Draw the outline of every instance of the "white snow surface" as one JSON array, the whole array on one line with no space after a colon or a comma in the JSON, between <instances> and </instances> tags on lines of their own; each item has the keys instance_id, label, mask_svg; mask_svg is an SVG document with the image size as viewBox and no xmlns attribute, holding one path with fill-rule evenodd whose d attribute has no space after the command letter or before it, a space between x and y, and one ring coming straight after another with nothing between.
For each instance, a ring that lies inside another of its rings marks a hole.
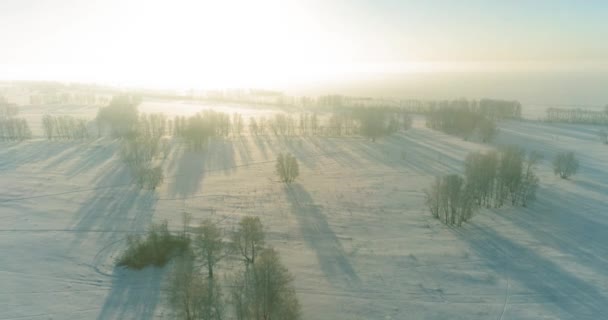
<instances>
[{"instance_id":1,"label":"white snow surface","mask_svg":"<svg viewBox=\"0 0 608 320\"><path fill-rule=\"evenodd\" d=\"M164 298L166 267L131 271L114 267L114 259L124 248L126 236L166 219L173 230L181 229L181 214L185 211L193 215L192 227L209 217L230 232L243 215L259 216L266 228L268 243L277 249L294 278L305 319L602 319L608 316L608 148L600 143L593 127L517 121L500 123L500 133L494 145L483 145L429 130L418 120L413 129L373 142L359 138L299 138L249 137L213 141L205 153L188 151L176 144L170 157L163 163L165 182L155 191L139 190L117 155L118 142L107 139L78 142L36 140L0 143L0 319L172 319ZM424 190L439 174L462 173L464 157L471 151L492 149L504 144L515 144L544 153L544 160L538 170L541 182L537 200L527 208L483 209L463 228L448 228L432 218L424 206ZM278 182L274 172L274 161L278 152L292 152L300 162L300 177L290 187ZM573 150L581 162L579 173L568 181L554 177L550 163L556 151ZM228 260L219 267L221 276L231 274L241 264Z\"/></svg>"}]
</instances>

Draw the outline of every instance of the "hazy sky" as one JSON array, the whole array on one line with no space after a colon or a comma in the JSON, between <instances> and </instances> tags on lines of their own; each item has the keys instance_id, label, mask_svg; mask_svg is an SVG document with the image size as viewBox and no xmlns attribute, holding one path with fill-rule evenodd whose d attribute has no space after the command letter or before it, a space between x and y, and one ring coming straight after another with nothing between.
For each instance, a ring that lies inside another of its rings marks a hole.
<instances>
[{"instance_id":1,"label":"hazy sky","mask_svg":"<svg viewBox=\"0 0 608 320\"><path fill-rule=\"evenodd\" d=\"M608 70L608 0L419 0L322 0L230 1L179 0L165 1L137 0L0 0L0 78L78 80L164 86L270 86L287 80L330 77L351 72L389 72L555 70Z\"/></svg>"}]
</instances>

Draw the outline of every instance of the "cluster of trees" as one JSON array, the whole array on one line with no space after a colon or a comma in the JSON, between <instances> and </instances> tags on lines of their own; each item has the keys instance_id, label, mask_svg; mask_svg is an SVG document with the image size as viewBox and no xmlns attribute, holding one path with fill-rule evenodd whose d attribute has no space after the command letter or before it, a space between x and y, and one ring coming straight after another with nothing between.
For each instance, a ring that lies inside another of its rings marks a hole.
<instances>
[{"instance_id":1,"label":"cluster of trees","mask_svg":"<svg viewBox=\"0 0 608 320\"><path fill-rule=\"evenodd\" d=\"M520 102L516 101L507 100L491 99L482 99L478 101L473 101L470 103L473 109L486 118L494 120L507 119L517 119L521 118L522 107Z\"/></svg>"},{"instance_id":2,"label":"cluster of trees","mask_svg":"<svg viewBox=\"0 0 608 320\"><path fill-rule=\"evenodd\" d=\"M496 117L496 113L491 113L485 109L483 114L481 109L476 109L469 106L465 103L460 104L456 103L440 106L442 107L431 109L427 114L427 126L433 129L442 131L448 134L460 136L466 140L476 132L484 143L492 140L498 132L496 125L495 118L485 115L489 113L492 117Z\"/></svg>"},{"instance_id":3,"label":"cluster of trees","mask_svg":"<svg viewBox=\"0 0 608 320\"><path fill-rule=\"evenodd\" d=\"M53 116L48 114L43 116L42 121L42 125L45 135L49 140L56 139L85 139L89 138L89 133L86 120L82 119L78 119L74 117L65 115L61 116Z\"/></svg>"},{"instance_id":4,"label":"cluster of trees","mask_svg":"<svg viewBox=\"0 0 608 320\"><path fill-rule=\"evenodd\" d=\"M470 189L462 177L456 174L452 174L441 177L438 177L430 189L426 191L426 203L430 210L433 217L438 219L444 223L450 225L460 226L464 222L468 221L472 216L477 207L475 206L473 197L469 190Z\"/></svg>"},{"instance_id":5,"label":"cluster of trees","mask_svg":"<svg viewBox=\"0 0 608 320\"><path fill-rule=\"evenodd\" d=\"M164 114L139 114L138 106L141 101L141 97L130 95L118 95L113 97L108 106L99 109L96 119L99 136L105 133L109 133L114 137L121 138L121 146L119 152L120 157L131 170L138 185L143 188L154 189L163 181L163 174L161 166L156 161L162 153L163 159L167 157L170 150L170 145L166 135L169 130L167 118Z\"/></svg>"},{"instance_id":6,"label":"cluster of trees","mask_svg":"<svg viewBox=\"0 0 608 320\"><path fill-rule=\"evenodd\" d=\"M534 171L541 158L540 154L534 151L527 153L522 149L516 146L507 146L498 152L492 151L485 153L476 152L468 155L465 161L465 174L468 185L477 205L489 207L500 207L507 203L524 206L534 199L539 180Z\"/></svg>"},{"instance_id":7,"label":"cluster of trees","mask_svg":"<svg viewBox=\"0 0 608 320\"><path fill-rule=\"evenodd\" d=\"M453 174L445 176L437 179L430 189L426 191L426 203L432 215L447 224L459 226L470 219L477 208L482 206L489 207L500 207L508 203L515 206L525 206L535 198L535 194L539 184L539 180L534 171L542 156L536 152L527 153L522 149L515 146L508 146L498 152L494 151L483 153L477 152L469 154L465 161L465 177Z\"/></svg>"},{"instance_id":8,"label":"cluster of trees","mask_svg":"<svg viewBox=\"0 0 608 320\"><path fill-rule=\"evenodd\" d=\"M126 137L122 139L119 154L121 158L130 169L137 183L141 188L154 189L163 182L164 178L161 166L155 160L159 158L162 152L163 158L167 157L170 150L169 140L164 137L153 136L145 132L136 132L136 134Z\"/></svg>"},{"instance_id":9,"label":"cluster of trees","mask_svg":"<svg viewBox=\"0 0 608 320\"><path fill-rule=\"evenodd\" d=\"M154 113L150 114L140 114L137 124L137 135L142 136L150 137L155 139L159 139L164 136L168 133L168 127L167 115L160 113Z\"/></svg>"},{"instance_id":10,"label":"cluster of trees","mask_svg":"<svg viewBox=\"0 0 608 320\"><path fill-rule=\"evenodd\" d=\"M223 231L213 222L206 220L196 230L196 234L192 241L191 249L179 256L171 273L168 286L169 304L178 319L209 319L218 320L224 318L227 310L226 306L231 304L233 317L240 320L261 320L272 319L293 320L300 319L300 307L293 285L293 277L282 263L277 252L273 248L265 247L263 226L258 217L243 217L232 235L230 243L224 240ZM222 292L220 282L214 271L220 261L230 256L243 260L243 267L228 279L229 294L226 299ZM190 237L184 231L184 237Z\"/></svg>"},{"instance_id":11,"label":"cluster of trees","mask_svg":"<svg viewBox=\"0 0 608 320\"><path fill-rule=\"evenodd\" d=\"M196 149L200 149L204 147L210 138L218 136L225 137L231 133L232 129L232 125L229 114L225 113L212 111L208 110L189 117L179 116L173 120L173 129L174 135L182 138ZM242 120L239 115L237 118Z\"/></svg>"},{"instance_id":12,"label":"cluster of trees","mask_svg":"<svg viewBox=\"0 0 608 320\"><path fill-rule=\"evenodd\" d=\"M402 128L408 128L411 124L411 120L408 121L407 117L403 116L401 120L404 120L404 123L400 123L400 120L398 114L390 112L385 109L371 108L360 108L355 111L355 115L359 122L361 135L374 141L378 138L390 135Z\"/></svg>"},{"instance_id":13,"label":"cluster of trees","mask_svg":"<svg viewBox=\"0 0 608 320\"><path fill-rule=\"evenodd\" d=\"M277 158L276 167L275 165L276 172L282 182L287 183L291 183L296 179L299 174L299 166L297 160L293 155L280 153Z\"/></svg>"},{"instance_id":14,"label":"cluster of trees","mask_svg":"<svg viewBox=\"0 0 608 320\"><path fill-rule=\"evenodd\" d=\"M554 162L553 160L554 173L559 176L563 179L567 179L578 171L579 163L575 156L574 152L559 152L555 157Z\"/></svg>"},{"instance_id":15,"label":"cluster of trees","mask_svg":"<svg viewBox=\"0 0 608 320\"><path fill-rule=\"evenodd\" d=\"M115 137L121 138L136 135L137 127L139 116L137 108L141 101L141 97L130 95L118 95L113 97L108 106L100 108L97 114L96 121L98 129L98 134L101 136L104 132L109 132Z\"/></svg>"},{"instance_id":16,"label":"cluster of trees","mask_svg":"<svg viewBox=\"0 0 608 320\"><path fill-rule=\"evenodd\" d=\"M585 124L608 125L608 110L598 111L600 110L588 110L577 108L573 108L569 109L565 108L550 108L546 110L546 121L553 122L578 123Z\"/></svg>"}]
</instances>

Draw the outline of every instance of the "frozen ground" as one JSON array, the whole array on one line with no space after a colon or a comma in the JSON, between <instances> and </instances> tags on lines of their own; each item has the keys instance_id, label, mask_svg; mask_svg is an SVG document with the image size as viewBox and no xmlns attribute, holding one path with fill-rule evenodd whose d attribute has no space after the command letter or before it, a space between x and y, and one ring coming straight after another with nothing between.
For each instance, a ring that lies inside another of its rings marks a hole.
<instances>
[{"instance_id":1,"label":"frozen ground","mask_svg":"<svg viewBox=\"0 0 608 320\"><path fill-rule=\"evenodd\" d=\"M242 215L258 215L266 227L270 245L276 246L294 276L305 319L601 319L608 313L608 149L600 144L592 127L520 122L503 123L497 144L514 143L543 153L546 158L539 170L541 185L536 202L526 209L483 210L462 229L447 228L431 218L423 204L423 191L437 174L460 172L467 152L490 148L435 132L417 122L412 130L374 142L352 138L309 138L285 140L267 137L214 141L207 154L190 152L176 146L164 165L166 181L156 192L138 190L116 155L117 143L106 140L87 142L50 142L43 140L0 144L0 319L170 319L162 295L164 270L152 268L137 272L113 268L113 260L124 246L126 234L145 230L150 223L169 219L171 228L179 228L182 211L193 213L195 226L202 218L212 218L230 230ZM289 187L277 182L273 170L277 152L290 151L300 160L301 177ZM555 152L563 150L574 150L582 163L579 174L568 181L554 177L549 164ZM228 261L222 267L227 274L236 266Z\"/></svg>"}]
</instances>

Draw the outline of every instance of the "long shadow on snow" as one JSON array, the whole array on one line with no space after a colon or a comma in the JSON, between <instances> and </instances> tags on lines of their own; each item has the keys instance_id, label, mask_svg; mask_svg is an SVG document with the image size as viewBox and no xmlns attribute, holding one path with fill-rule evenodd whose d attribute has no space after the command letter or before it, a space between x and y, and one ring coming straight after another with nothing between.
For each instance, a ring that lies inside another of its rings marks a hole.
<instances>
[{"instance_id":1,"label":"long shadow on snow","mask_svg":"<svg viewBox=\"0 0 608 320\"><path fill-rule=\"evenodd\" d=\"M229 174L235 171L234 146L231 141L213 139L209 143L203 150L194 150L184 146L176 150L171 158L168 170L172 181L169 182L169 194L172 196L187 197L198 192L206 174L211 171L220 171L226 174Z\"/></svg>"},{"instance_id":2,"label":"long shadow on snow","mask_svg":"<svg viewBox=\"0 0 608 320\"><path fill-rule=\"evenodd\" d=\"M296 157L299 163L310 169L314 169L317 165L317 161L315 159L319 153L316 147L305 137L291 136L284 137L282 136L277 136L262 135L255 137L256 145L264 155L266 160L268 157L268 151L275 156L281 153L289 153Z\"/></svg>"},{"instance_id":3,"label":"long shadow on snow","mask_svg":"<svg viewBox=\"0 0 608 320\"><path fill-rule=\"evenodd\" d=\"M154 191L143 190L131 183L131 176L128 169L121 163L115 160L113 170L98 179L96 186L98 187L80 207L74 219L73 230L78 231L72 245L72 249L77 249L88 244L94 243L93 247L98 249L92 260L91 264L98 272L112 276L112 287L100 312L98 319L152 319L159 297L162 278L158 270L153 269L139 272L130 271L115 267L110 271L106 271L114 262L113 258L124 249L125 240L129 234L140 233L144 232L151 222L154 214L157 198Z\"/></svg>"},{"instance_id":4,"label":"long shadow on snow","mask_svg":"<svg viewBox=\"0 0 608 320\"><path fill-rule=\"evenodd\" d=\"M507 270L509 278L550 300L553 306L564 313L559 318L580 319L601 319L608 311L608 299L599 292L597 288L571 274L555 263L539 255L531 249L518 244L502 236L495 230L487 226L481 227L473 223L457 234L469 244L471 249L480 257L487 261L486 265L498 274L502 274Z\"/></svg>"},{"instance_id":5,"label":"long shadow on snow","mask_svg":"<svg viewBox=\"0 0 608 320\"><path fill-rule=\"evenodd\" d=\"M537 200L528 208L514 212L509 212L500 216L522 228L544 245L551 246L554 250L566 254L579 264L592 269L597 273L608 276L608 234L606 230L608 226L608 217L605 213L607 203L577 194L573 194L566 192L558 192L553 188L540 188Z\"/></svg>"},{"instance_id":6,"label":"long shadow on snow","mask_svg":"<svg viewBox=\"0 0 608 320\"><path fill-rule=\"evenodd\" d=\"M356 273L345 254L344 250L335 234L332 230L319 206L314 204L312 197L301 185L296 183L286 187L287 198L290 203L292 211L295 215L299 224L300 230L306 243L316 252L321 269L329 282L336 286L347 286L359 284L359 279Z\"/></svg>"},{"instance_id":7,"label":"long shadow on snow","mask_svg":"<svg viewBox=\"0 0 608 320\"><path fill-rule=\"evenodd\" d=\"M242 163L248 163L252 161L252 157L249 138L248 140L247 137L241 136L237 138L233 144L236 146L235 148L237 151L240 159Z\"/></svg>"},{"instance_id":8,"label":"long shadow on snow","mask_svg":"<svg viewBox=\"0 0 608 320\"><path fill-rule=\"evenodd\" d=\"M523 135L526 135L538 138L538 134L547 138L557 138L562 137L587 141L594 140L599 140L598 136L598 132L601 126L580 124L555 123L532 121L506 121L504 127L506 130L513 130Z\"/></svg>"},{"instance_id":9,"label":"long shadow on snow","mask_svg":"<svg viewBox=\"0 0 608 320\"><path fill-rule=\"evenodd\" d=\"M380 139L376 142L366 141L361 140L354 143L351 154L354 160L358 158L366 160L372 163L381 164L394 169L410 169L417 173L439 175L463 172L462 163L468 150L463 150L462 146L455 146L444 139L437 139L442 136L436 134L429 136L412 131L409 131L403 134L398 134ZM401 158L401 152L405 152L405 159Z\"/></svg>"},{"instance_id":10,"label":"long shadow on snow","mask_svg":"<svg viewBox=\"0 0 608 320\"><path fill-rule=\"evenodd\" d=\"M99 314L97 319L101 320L110 319L150 319L154 318L154 314L157 306L160 300L163 275L165 274L165 269L150 267L138 271L134 271L116 267L113 272L114 277L112 283L112 289L108 294Z\"/></svg>"},{"instance_id":11,"label":"long shadow on snow","mask_svg":"<svg viewBox=\"0 0 608 320\"><path fill-rule=\"evenodd\" d=\"M7 142L0 142L0 170L12 171L19 167L27 164L31 164L46 161L60 155L65 152L69 152L76 144L72 142L59 142L57 143L44 140L42 141Z\"/></svg>"},{"instance_id":12,"label":"long shadow on snow","mask_svg":"<svg viewBox=\"0 0 608 320\"><path fill-rule=\"evenodd\" d=\"M76 161L70 164L66 171L66 174L72 177L89 171L109 161L114 155L118 145L114 143L107 143L102 144L89 145L84 148Z\"/></svg>"},{"instance_id":13,"label":"long shadow on snow","mask_svg":"<svg viewBox=\"0 0 608 320\"><path fill-rule=\"evenodd\" d=\"M117 234L123 237L130 232L143 232L152 219L157 199L154 191L144 190L131 183L131 176L129 170L121 164L117 164L112 172L100 178L95 186L98 187L80 207L75 215L73 223L73 229L79 231L75 240L75 246L90 235L98 236L97 240L105 242L116 239ZM96 232L90 233L91 229Z\"/></svg>"}]
</instances>

